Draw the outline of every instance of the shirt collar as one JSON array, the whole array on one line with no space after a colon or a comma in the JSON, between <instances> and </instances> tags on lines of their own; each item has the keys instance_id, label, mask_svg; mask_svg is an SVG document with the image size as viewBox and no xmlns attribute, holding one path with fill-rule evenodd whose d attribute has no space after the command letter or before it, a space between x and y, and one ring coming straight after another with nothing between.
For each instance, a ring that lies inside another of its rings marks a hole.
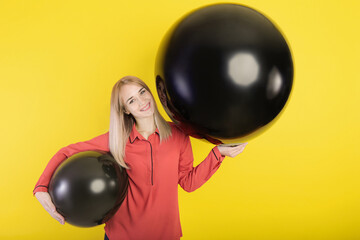
<instances>
[{"instance_id":1,"label":"shirt collar","mask_svg":"<svg viewBox=\"0 0 360 240\"><path fill-rule=\"evenodd\" d=\"M129 137L130 143L133 143L136 139L137 137L140 140L145 140L145 138L138 132L136 128L135 124L134 122L132 129L132 130ZM159 135L160 135L159 132L158 128L156 128L155 132Z\"/></svg>"}]
</instances>

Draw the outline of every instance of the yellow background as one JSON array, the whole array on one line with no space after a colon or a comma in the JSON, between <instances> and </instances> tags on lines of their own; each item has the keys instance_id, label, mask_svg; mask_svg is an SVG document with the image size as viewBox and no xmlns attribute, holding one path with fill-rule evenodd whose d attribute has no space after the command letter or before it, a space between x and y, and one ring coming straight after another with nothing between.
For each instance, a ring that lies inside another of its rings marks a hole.
<instances>
[{"instance_id":1,"label":"yellow background","mask_svg":"<svg viewBox=\"0 0 360 240\"><path fill-rule=\"evenodd\" d=\"M240 2L256 9L272 19L281 29L291 46L295 69L295 82L291 98L285 112L272 128L250 142L243 153L234 159L227 158L217 173L202 188L190 194L180 190L180 210L184 239L305 240L360 240L360 163L359 142L360 64L359 1L305 0L245 0ZM110 92L114 83L123 75L135 75L145 80L151 88L158 103L154 80L154 62L158 46L167 29L179 18L195 8L217 2L208 0L96 1L23 1L1 0L0 5L0 102L1 160L0 239L103 239L103 226L87 229L73 227L68 224L64 226L52 219L32 195L33 187L48 161L57 150L71 143L88 139L108 131ZM192 138L195 159L198 164L207 154L213 145Z\"/></svg>"}]
</instances>

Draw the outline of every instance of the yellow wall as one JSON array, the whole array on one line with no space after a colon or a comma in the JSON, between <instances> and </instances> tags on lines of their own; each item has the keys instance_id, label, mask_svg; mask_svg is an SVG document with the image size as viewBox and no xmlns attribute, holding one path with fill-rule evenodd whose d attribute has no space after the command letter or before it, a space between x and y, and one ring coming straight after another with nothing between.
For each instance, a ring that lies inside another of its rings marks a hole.
<instances>
[{"instance_id":1,"label":"yellow wall","mask_svg":"<svg viewBox=\"0 0 360 240\"><path fill-rule=\"evenodd\" d=\"M360 239L360 161L359 145L360 64L359 1L307 0L245 0L237 2L251 6L270 17L283 31L291 45L295 67L295 83L291 99L285 112L272 128L249 143L244 153L234 159L226 159L220 169L205 186L191 194L180 191L181 220L185 239L304 240L353 240ZM71 143L89 139L108 130L110 90L114 83L122 76L132 74L144 79L154 92L154 61L159 43L167 29L182 15L195 8L214 2L210 0L94 1L23 1L1 0L0 5L0 100L1 163L0 239L103 239L103 226L89 229L78 228L68 225L63 226L51 218L32 195L32 189L51 156L60 148ZM194 155L197 163L206 156L212 145L193 138Z\"/></svg>"}]
</instances>

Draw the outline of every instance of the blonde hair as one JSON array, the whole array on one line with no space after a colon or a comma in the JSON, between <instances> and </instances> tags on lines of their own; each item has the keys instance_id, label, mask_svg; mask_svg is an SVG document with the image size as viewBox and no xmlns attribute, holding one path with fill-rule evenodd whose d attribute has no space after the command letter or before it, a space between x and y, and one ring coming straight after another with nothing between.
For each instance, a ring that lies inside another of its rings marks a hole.
<instances>
[{"instance_id":1,"label":"blonde hair","mask_svg":"<svg viewBox=\"0 0 360 240\"><path fill-rule=\"evenodd\" d=\"M110 151L113 156L120 166L129 169L124 160L126 144L128 140L134 124L136 122L134 117L130 114L125 114L125 109L124 104L121 99L120 92L123 85L130 84L135 84L145 88L151 95L154 98L150 90L146 84L140 79L136 77L132 76L125 76L118 81L113 87L111 97L110 116L109 139L109 145ZM171 128L164 118L160 114L156 104L154 100L154 116L155 124L159 131L160 137L160 141L164 141L171 136Z\"/></svg>"}]
</instances>

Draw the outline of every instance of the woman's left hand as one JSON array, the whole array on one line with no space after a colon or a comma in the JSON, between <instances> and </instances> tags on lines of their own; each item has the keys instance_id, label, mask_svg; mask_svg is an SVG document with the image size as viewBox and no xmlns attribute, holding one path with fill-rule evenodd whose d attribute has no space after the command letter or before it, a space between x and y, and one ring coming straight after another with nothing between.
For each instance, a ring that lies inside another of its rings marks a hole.
<instances>
[{"instance_id":1,"label":"woman's left hand","mask_svg":"<svg viewBox=\"0 0 360 240\"><path fill-rule=\"evenodd\" d=\"M244 151L245 146L249 143L242 143L242 144L231 146L225 146L219 145L217 146L219 151L220 151L221 155L226 156L228 156L232 158L236 157L239 154Z\"/></svg>"}]
</instances>

